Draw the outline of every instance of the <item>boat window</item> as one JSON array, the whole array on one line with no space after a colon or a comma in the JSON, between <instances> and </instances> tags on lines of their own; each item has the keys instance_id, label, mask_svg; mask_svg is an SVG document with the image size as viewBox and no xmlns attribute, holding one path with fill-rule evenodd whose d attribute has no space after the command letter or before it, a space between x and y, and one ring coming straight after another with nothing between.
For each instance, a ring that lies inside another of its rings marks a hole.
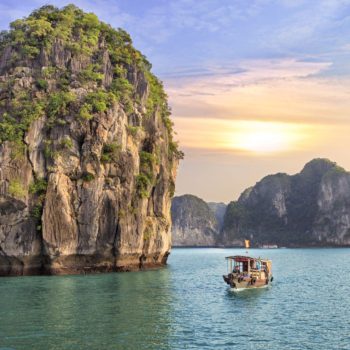
<instances>
[{"instance_id":1,"label":"boat window","mask_svg":"<svg viewBox=\"0 0 350 350\"><path fill-rule=\"evenodd\" d=\"M245 272L244 268L244 264L243 262L239 262L235 261L234 266L234 267L233 271L236 272L242 273L244 270Z\"/></svg>"}]
</instances>

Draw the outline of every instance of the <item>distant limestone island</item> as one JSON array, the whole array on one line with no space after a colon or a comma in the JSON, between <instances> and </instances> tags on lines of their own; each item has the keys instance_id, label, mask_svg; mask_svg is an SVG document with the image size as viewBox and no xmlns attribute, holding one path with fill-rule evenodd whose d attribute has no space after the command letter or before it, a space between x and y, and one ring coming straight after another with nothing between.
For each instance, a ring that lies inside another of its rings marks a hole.
<instances>
[{"instance_id":1,"label":"distant limestone island","mask_svg":"<svg viewBox=\"0 0 350 350\"><path fill-rule=\"evenodd\" d=\"M253 247L305 247L350 246L350 173L328 159L314 159L305 165L300 173L293 175L282 173L266 176L254 186L247 189L243 192L237 201L230 202L227 207L222 203L218 204L208 203L192 195L186 195L174 198L171 211L173 224L172 231L173 246L242 246L245 239L250 239Z\"/></svg>"},{"instance_id":2,"label":"distant limestone island","mask_svg":"<svg viewBox=\"0 0 350 350\"><path fill-rule=\"evenodd\" d=\"M186 194L178 197L174 197L172 201L171 213L172 219L172 246L215 246L219 240L227 205L223 203L207 203L203 200L193 195Z\"/></svg>"}]
</instances>

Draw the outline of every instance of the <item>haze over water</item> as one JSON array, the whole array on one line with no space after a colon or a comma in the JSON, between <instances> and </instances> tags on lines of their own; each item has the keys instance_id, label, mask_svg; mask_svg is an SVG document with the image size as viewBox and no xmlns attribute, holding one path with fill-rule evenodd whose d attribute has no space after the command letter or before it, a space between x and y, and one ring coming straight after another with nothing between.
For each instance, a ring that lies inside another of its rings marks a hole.
<instances>
[{"instance_id":1,"label":"haze over water","mask_svg":"<svg viewBox=\"0 0 350 350\"><path fill-rule=\"evenodd\" d=\"M156 271L78 276L70 276L2 278L0 282L0 349L30 350L63 349L269 349L350 349L349 320L348 310L350 290L350 276L347 270L350 263L350 249L304 249L250 250L251 255L268 257L273 260L274 283L267 289L234 293L228 290L222 279L222 274L226 273L225 255L244 254L240 249L173 249L167 268Z\"/></svg>"}]
</instances>

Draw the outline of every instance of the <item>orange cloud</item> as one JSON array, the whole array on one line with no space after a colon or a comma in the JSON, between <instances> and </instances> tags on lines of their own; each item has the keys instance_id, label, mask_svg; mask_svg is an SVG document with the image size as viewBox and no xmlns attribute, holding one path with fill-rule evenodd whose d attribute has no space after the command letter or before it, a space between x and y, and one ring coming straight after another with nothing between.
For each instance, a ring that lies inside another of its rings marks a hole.
<instances>
[{"instance_id":1,"label":"orange cloud","mask_svg":"<svg viewBox=\"0 0 350 350\"><path fill-rule=\"evenodd\" d=\"M193 148L214 149L218 151L242 151L261 155L273 152L281 153L295 151L315 150L345 128L349 129L350 93L350 79L339 79L318 75L332 65L327 62L303 62L290 59L286 60L248 61L240 64L240 69L226 74L220 69L212 70L218 74L177 79L171 79L166 83L174 113L174 119L180 142L183 146ZM333 147L341 141L337 139Z\"/></svg>"}]
</instances>

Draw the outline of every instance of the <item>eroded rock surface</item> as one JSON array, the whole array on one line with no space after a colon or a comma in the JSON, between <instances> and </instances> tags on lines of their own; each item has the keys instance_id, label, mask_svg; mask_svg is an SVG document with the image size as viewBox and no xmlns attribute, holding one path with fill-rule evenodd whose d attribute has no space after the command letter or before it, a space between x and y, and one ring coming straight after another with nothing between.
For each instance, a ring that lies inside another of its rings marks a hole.
<instances>
[{"instance_id":1,"label":"eroded rock surface","mask_svg":"<svg viewBox=\"0 0 350 350\"><path fill-rule=\"evenodd\" d=\"M193 195L182 195L184 196L174 197L172 201L171 215L172 217L172 241L174 246L215 246L218 239L221 227L221 221L226 205L222 203L207 203L203 200Z\"/></svg>"},{"instance_id":2,"label":"eroded rock surface","mask_svg":"<svg viewBox=\"0 0 350 350\"><path fill-rule=\"evenodd\" d=\"M264 244L275 244L294 247L313 246L350 246L350 173L346 171L335 163L325 159L315 159L305 165L304 169L298 174L291 176L284 174L270 175L264 178L253 187L244 191L238 200L229 204L225 215L223 229L220 239L220 244L228 246L241 246L245 239L251 239L253 245L258 246Z\"/></svg>"},{"instance_id":3,"label":"eroded rock surface","mask_svg":"<svg viewBox=\"0 0 350 350\"><path fill-rule=\"evenodd\" d=\"M171 229L170 206L173 194L178 160L182 155L173 139L169 110L162 85L150 71L150 65L141 53L134 49L128 34L99 21L93 14L87 14L71 5L60 10L51 6L46 6L36 11L27 18L13 23L10 32L1 36L0 51L0 275L14 275L48 273L52 274L128 270L165 264L171 244Z\"/></svg>"}]
</instances>

